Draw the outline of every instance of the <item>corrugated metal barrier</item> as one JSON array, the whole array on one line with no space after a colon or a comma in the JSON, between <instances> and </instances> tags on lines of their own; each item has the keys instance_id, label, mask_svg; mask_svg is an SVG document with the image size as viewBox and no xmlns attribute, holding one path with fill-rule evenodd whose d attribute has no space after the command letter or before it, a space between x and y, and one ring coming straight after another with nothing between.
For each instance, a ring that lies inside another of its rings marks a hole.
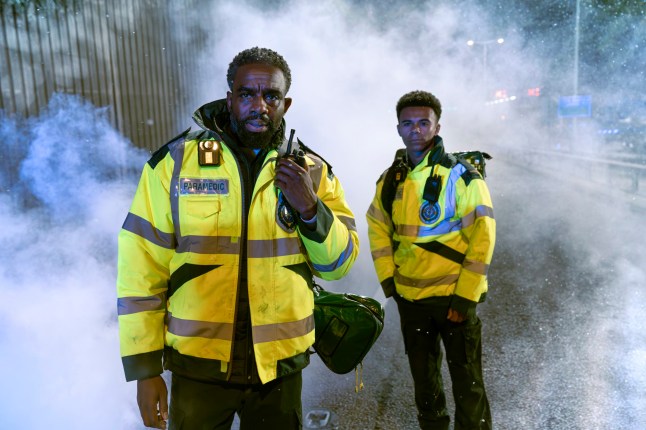
<instances>
[{"instance_id":1,"label":"corrugated metal barrier","mask_svg":"<svg viewBox=\"0 0 646 430\"><path fill-rule=\"evenodd\" d=\"M109 112L111 123L137 146L154 150L177 133L186 120L186 113L192 111L193 106L189 106L190 59L195 57L198 47L181 45L172 40L169 2L165 0L6 1L0 0L0 109L7 114L17 114L25 117L36 115L46 106L51 95L55 92L80 95L97 106L110 106ZM194 1L188 0L181 3L183 7L173 10L172 25L188 25L188 16L182 12L189 9Z\"/></svg>"}]
</instances>

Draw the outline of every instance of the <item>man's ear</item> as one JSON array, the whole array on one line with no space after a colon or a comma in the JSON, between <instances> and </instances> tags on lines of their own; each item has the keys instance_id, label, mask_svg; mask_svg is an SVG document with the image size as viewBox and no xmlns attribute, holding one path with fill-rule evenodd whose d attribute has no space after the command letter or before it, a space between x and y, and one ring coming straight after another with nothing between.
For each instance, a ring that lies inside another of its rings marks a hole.
<instances>
[{"instance_id":1,"label":"man's ear","mask_svg":"<svg viewBox=\"0 0 646 430\"><path fill-rule=\"evenodd\" d=\"M437 135L439 134L441 128L441 124L438 123L436 127L435 132L434 134Z\"/></svg>"},{"instance_id":2,"label":"man's ear","mask_svg":"<svg viewBox=\"0 0 646 430\"><path fill-rule=\"evenodd\" d=\"M292 99L287 97L284 100L284 113L286 113L291 105L292 101Z\"/></svg>"},{"instance_id":3,"label":"man's ear","mask_svg":"<svg viewBox=\"0 0 646 430\"><path fill-rule=\"evenodd\" d=\"M396 126L398 135L401 137L403 137L400 131L400 125L399 122Z\"/></svg>"},{"instance_id":4,"label":"man's ear","mask_svg":"<svg viewBox=\"0 0 646 430\"><path fill-rule=\"evenodd\" d=\"M226 102L228 111L231 112L232 94L230 91L227 91Z\"/></svg>"}]
</instances>

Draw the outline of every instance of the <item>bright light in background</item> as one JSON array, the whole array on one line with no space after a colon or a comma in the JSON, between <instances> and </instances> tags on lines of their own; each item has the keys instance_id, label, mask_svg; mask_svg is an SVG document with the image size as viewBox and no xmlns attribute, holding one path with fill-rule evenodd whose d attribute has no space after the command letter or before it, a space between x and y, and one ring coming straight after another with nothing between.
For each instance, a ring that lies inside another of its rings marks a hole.
<instances>
[{"instance_id":1,"label":"bright light in background","mask_svg":"<svg viewBox=\"0 0 646 430\"><path fill-rule=\"evenodd\" d=\"M494 43L503 44L505 40L504 38L497 38L499 39L482 41L469 40L467 41L467 45L469 46L473 46L477 44L483 44L481 45Z\"/></svg>"}]
</instances>

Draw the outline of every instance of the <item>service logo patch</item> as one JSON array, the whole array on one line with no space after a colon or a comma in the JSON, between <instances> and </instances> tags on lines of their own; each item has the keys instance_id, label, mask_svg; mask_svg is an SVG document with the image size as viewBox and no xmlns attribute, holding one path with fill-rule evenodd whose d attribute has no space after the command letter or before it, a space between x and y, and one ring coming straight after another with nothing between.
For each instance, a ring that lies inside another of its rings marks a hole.
<instances>
[{"instance_id":1,"label":"service logo patch","mask_svg":"<svg viewBox=\"0 0 646 430\"><path fill-rule=\"evenodd\" d=\"M426 224L432 224L436 222L440 215L441 211L438 201L432 205L426 200L422 205L420 209L420 219Z\"/></svg>"}]
</instances>

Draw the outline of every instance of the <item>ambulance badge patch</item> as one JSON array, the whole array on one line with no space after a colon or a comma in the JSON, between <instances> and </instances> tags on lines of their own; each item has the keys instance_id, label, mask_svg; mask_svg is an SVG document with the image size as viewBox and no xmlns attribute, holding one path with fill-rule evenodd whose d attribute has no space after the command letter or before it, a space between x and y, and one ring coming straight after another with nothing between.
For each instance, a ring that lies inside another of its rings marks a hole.
<instances>
[{"instance_id":1,"label":"ambulance badge patch","mask_svg":"<svg viewBox=\"0 0 646 430\"><path fill-rule=\"evenodd\" d=\"M431 224L435 223L438 219L441 212L440 207L438 201L432 205L426 200L422 205L420 209L420 219L426 224Z\"/></svg>"}]
</instances>

